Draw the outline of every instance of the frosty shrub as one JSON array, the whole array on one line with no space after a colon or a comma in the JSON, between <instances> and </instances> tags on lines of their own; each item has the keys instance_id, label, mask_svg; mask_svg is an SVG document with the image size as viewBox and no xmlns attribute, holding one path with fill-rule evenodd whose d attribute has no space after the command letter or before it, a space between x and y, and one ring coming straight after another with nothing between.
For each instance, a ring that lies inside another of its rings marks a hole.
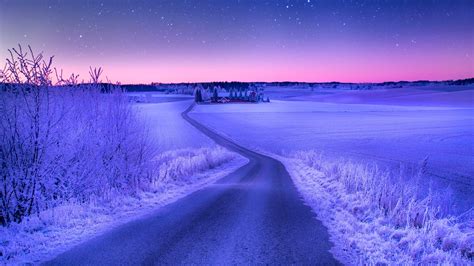
<instances>
[{"instance_id":1,"label":"frosty shrub","mask_svg":"<svg viewBox=\"0 0 474 266\"><path fill-rule=\"evenodd\" d=\"M53 84L52 57L45 61L42 54L34 54L30 47L26 52L21 47L9 50L11 55L2 74L2 81L0 95L0 172L0 224L7 225L12 222L20 222L26 217L73 199L78 202L86 202L93 195L104 195L111 190L118 190L124 193L133 194L149 179L152 151L147 149L146 140L146 131L134 115L125 95L120 88L110 85L104 91L104 85L99 84L102 69L91 69L91 83L77 85L78 76L73 74L66 79L62 77L62 72L55 71L57 79Z\"/></svg>"},{"instance_id":2,"label":"frosty shrub","mask_svg":"<svg viewBox=\"0 0 474 266\"><path fill-rule=\"evenodd\" d=\"M474 259L474 221L472 217L473 209L457 217L451 216L442 210L449 206L449 197L440 199L435 197L431 189L422 192L420 181L426 169L426 158L418 167L411 169L406 169L402 167L397 171L379 168L376 164L370 165L356 163L345 160L331 160L323 157L320 153L313 151L295 152L290 156L299 163L295 168L308 170L299 170L305 183L311 184L313 193L318 193L314 202L327 201L322 206L326 210L327 220L333 228L333 232L338 232L345 241L353 246L357 246L364 252L371 253L364 260L370 264L379 262L388 263L459 263L463 264ZM323 193L332 197L325 198Z\"/></svg>"},{"instance_id":3,"label":"frosty shrub","mask_svg":"<svg viewBox=\"0 0 474 266\"><path fill-rule=\"evenodd\" d=\"M12 223L7 227L0 226L0 265L14 265L32 261L42 261L51 257L57 248L61 250L78 242L89 238L117 225L128 222L152 211L156 211L157 207L162 206L209 184L233 171L232 168L240 164L231 163L225 166L224 164L238 158L237 154L218 147L208 147L195 149L183 149L164 152L158 155L152 160L154 169L159 169L150 176L150 183L145 180L142 190L133 195L125 195L123 190L109 189L105 195L92 195L87 202L79 202L73 199L55 207L40 211L40 213L29 216L20 223ZM215 170L208 171L211 167Z\"/></svg>"},{"instance_id":4,"label":"frosty shrub","mask_svg":"<svg viewBox=\"0 0 474 266\"><path fill-rule=\"evenodd\" d=\"M235 154L221 147L215 147L213 148L187 149L183 149L165 152L159 155L155 159L155 163L160 166L159 169L159 173L155 175L152 181L155 186L165 183L180 181L187 181L182 179L188 177L195 173L214 168L235 158Z\"/></svg>"}]
</instances>

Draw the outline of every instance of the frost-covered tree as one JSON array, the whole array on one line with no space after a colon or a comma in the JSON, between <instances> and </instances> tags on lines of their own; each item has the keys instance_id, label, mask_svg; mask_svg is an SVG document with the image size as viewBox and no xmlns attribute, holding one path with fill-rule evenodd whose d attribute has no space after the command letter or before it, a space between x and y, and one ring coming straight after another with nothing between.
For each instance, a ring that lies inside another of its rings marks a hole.
<instances>
[{"instance_id":1,"label":"frost-covered tree","mask_svg":"<svg viewBox=\"0 0 474 266\"><path fill-rule=\"evenodd\" d=\"M196 87L195 92L195 102L198 103L202 102L203 100L202 93L202 89L200 87Z\"/></svg>"},{"instance_id":2,"label":"frost-covered tree","mask_svg":"<svg viewBox=\"0 0 474 266\"><path fill-rule=\"evenodd\" d=\"M215 102L217 102L219 97L218 95L218 91L216 87L215 89L214 87L212 100Z\"/></svg>"},{"instance_id":3,"label":"frost-covered tree","mask_svg":"<svg viewBox=\"0 0 474 266\"><path fill-rule=\"evenodd\" d=\"M202 102L209 101L210 101L212 96L211 91L211 89L207 87L207 88L201 90L201 100Z\"/></svg>"},{"instance_id":4,"label":"frost-covered tree","mask_svg":"<svg viewBox=\"0 0 474 266\"><path fill-rule=\"evenodd\" d=\"M2 74L3 87L0 93L0 170L0 224L7 225L13 222L21 222L24 218L67 201L85 202L95 195L103 197L113 190L129 193L133 193L146 184L151 170L150 163L153 152L146 143L146 132L136 118L128 101L120 87L108 86L104 93L104 86L98 83L102 72L100 68L91 69L91 79L89 84L77 84L78 76L74 74L64 79L62 72L55 70L57 81L52 80L53 66L53 58L44 59L42 54L35 54L29 46L26 51L20 46L10 50L10 57Z\"/></svg>"}]
</instances>

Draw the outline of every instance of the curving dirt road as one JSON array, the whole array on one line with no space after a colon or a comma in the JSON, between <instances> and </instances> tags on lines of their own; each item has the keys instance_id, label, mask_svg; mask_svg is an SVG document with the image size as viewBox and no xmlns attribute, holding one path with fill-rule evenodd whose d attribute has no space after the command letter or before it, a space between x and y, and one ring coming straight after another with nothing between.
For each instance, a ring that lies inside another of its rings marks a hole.
<instances>
[{"instance_id":1,"label":"curving dirt road","mask_svg":"<svg viewBox=\"0 0 474 266\"><path fill-rule=\"evenodd\" d=\"M192 106L182 113L183 118L219 144L248 158L250 162L219 181L176 202L164 207L157 212L145 218L131 222L110 231L78 246L45 263L49 265L117 265L188 264L200 265L257 264L312 264L334 265L338 263L329 251L331 245L326 228L315 217L310 208L303 203L287 171L279 161L244 148L210 130L188 116Z\"/></svg>"}]
</instances>

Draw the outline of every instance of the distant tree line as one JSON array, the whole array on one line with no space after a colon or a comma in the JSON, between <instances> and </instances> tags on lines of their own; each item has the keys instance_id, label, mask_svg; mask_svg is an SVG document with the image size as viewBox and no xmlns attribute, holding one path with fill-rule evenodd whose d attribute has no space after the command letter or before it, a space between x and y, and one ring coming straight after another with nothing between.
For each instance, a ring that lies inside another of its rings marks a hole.
<instances>
[{"instance_id":1,"label":"distant tree line","mask_svg":"<svg viewBox=\"0 0 474 266\"><path fill-rule=\"evenodd\" d=\"M174 89L177 93L181 93L179 88L193 88L201 85L203 88L210 89L217 87L230 91L232 89L243 90L248 89L253 86L276 86L280 87L295 86L307 86L311 88L320 86L337 88L339 85L360 86L400 86L409 85L422 86L435 83L451 85L465 85L474 84L474 78L468 78L466 79L439 81L430 81L426 80L412 81L390 81L378 83L353 83L331 82L292 82L288 81L282 82L214 82L192 83L165 83L143 84L122 84L102 83L94 84L94 86L99 87L102 92L109 92L111 87L112 88L119 86L125 91L131 92L142 91L151 91L167 92ZM72 86L79 86L84 85L87 87L91 83L77 83ZM0 90L5 90L5 83L0 83ZM70 87L73 85L58 85L65 87Z\"/></svg>"}]
</instances>

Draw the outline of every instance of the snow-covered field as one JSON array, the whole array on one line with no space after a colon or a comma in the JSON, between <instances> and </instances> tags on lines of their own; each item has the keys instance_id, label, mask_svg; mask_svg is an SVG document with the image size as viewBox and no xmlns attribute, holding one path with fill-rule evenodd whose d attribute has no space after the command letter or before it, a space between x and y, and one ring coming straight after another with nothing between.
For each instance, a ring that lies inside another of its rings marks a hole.
<instances>
[{"instance_id":1,"label":"snow-covered field","mask_svg":"<svg viewBox=\"0 0 474 266\"><path fill-rule=\"evenodd\" d=\"M132 101L143 103L160 103L171 102L187 100L192 100L194 96L182 94L168 94L161 92L128 92L127 95Z\"/></svg>"},{"instance_id":2,"label":"snow-covered field","mask_svg":"<svg viewBox=\"0 0 474 266\"><path fill-rule=\"evenodd\" d=\"M147 129L151 145L156 149L157 154L151 163L154 167L147 185L142 185L140 191L132 195L123 194L119 191L110 191L85 203L73 199L56 207L44 210L25 219L20 223L11 223L9 227L0 227L0 264L13 264L36 263L49 259L75 245L119 225L140 217L151 214L159 208L191 193L221 178L247 163L247 159L217 146L207 137L195 129L182 119L181 114L191 102L185 97L178 101L174 97L158 96L159 100L152 102L136 104L133 107Z\"/></svg>"},{"instance_id":3,"label":"snow-covered field","mask_svg":"<svg viewBox=\"0 0 474 266\"><path fill-rule=\"evenodd\" d=\"M474 108L462 105L450 107L427 105L422 100L416 105L402 106L405 102L401 101L401 105L387 104L368 104L362 103L354 104L307 101L285 101L273 100L270 104L224 105L200 105L191 114L194 118L216 130L248 146L276 154L284 154L294 151L314 149L329 157L343 158L364 162L374 162L384 167L415 167L426 161L427 175L423 181L423 186L428 187L432 180L434 186L447 187L452 193L452 202L457 204L452 211L461 212L474 206ZM474 96L474 89L464 92L462 99ZM398 93L404 95L404 89ZM343 95L348 93L342 90Z\"/></svg>"},{"instance_id":4,"label":"snow-covered field","mask_svg":"<svg viewBox=\"0 0 474 266\"><path fill-rule=\"evenodd\" d=\"M447 89L433 88L424 88L422 93L411 88L389 89L370 91L329 91L331 96L311 96L307 94L329 95L324 92L308 92L306 88L299 88L299 92L285 87L281 93L274 87L272 93L290 101L274 100L268 104L198 105L191 116L216 131L248 147L262 151L283 161L307 203L312 206L318 216L328 228L336 245L335 254L343 261L365 263L467 263L466 257L472 259L474 251L474 107L471 103L474 91L461 86Z\"/></svg>"},{"instance_id":5,"label":"snow-covered field","mask_svg":"<svg viewBox=\"0 0 474 266\"><path fill-rule=\"evenodd\" d=\"M193 102L186 97L184 100L178 101L158 103L151 103L137 104L136 108L145 122L149 130L149 135L153 142L158 146L161 151L165 151L173 149L188 148L190 147L195 148L206 147L214 144L211 140L188 123L181 117L181 113ZM155 96L154 98L170 99L165 95L158 95L164 97L159 97Z\"/></svg>"},{"instance_id":6,"label":"snow-covered field","mask_svg":"<svg viewBox=\"0 0 474 266\"><path fill-rule=\"evenodd\" d=\"M335 88L330 88L322 86L316 87L312 89L306 85L282 87L269 86L265 89L265 93L271 97L271 99L296 101L311 101L341 103L383 104L388 105L441 106L464 107L473 107L473 96L474 85L466 85L458 86L442 84L432 84L421 86L412 85L401 86L361 85L350 86L346 85L340 85ZM360 89L361 87L366 89Z\"/></svg>"}]
</instances>

